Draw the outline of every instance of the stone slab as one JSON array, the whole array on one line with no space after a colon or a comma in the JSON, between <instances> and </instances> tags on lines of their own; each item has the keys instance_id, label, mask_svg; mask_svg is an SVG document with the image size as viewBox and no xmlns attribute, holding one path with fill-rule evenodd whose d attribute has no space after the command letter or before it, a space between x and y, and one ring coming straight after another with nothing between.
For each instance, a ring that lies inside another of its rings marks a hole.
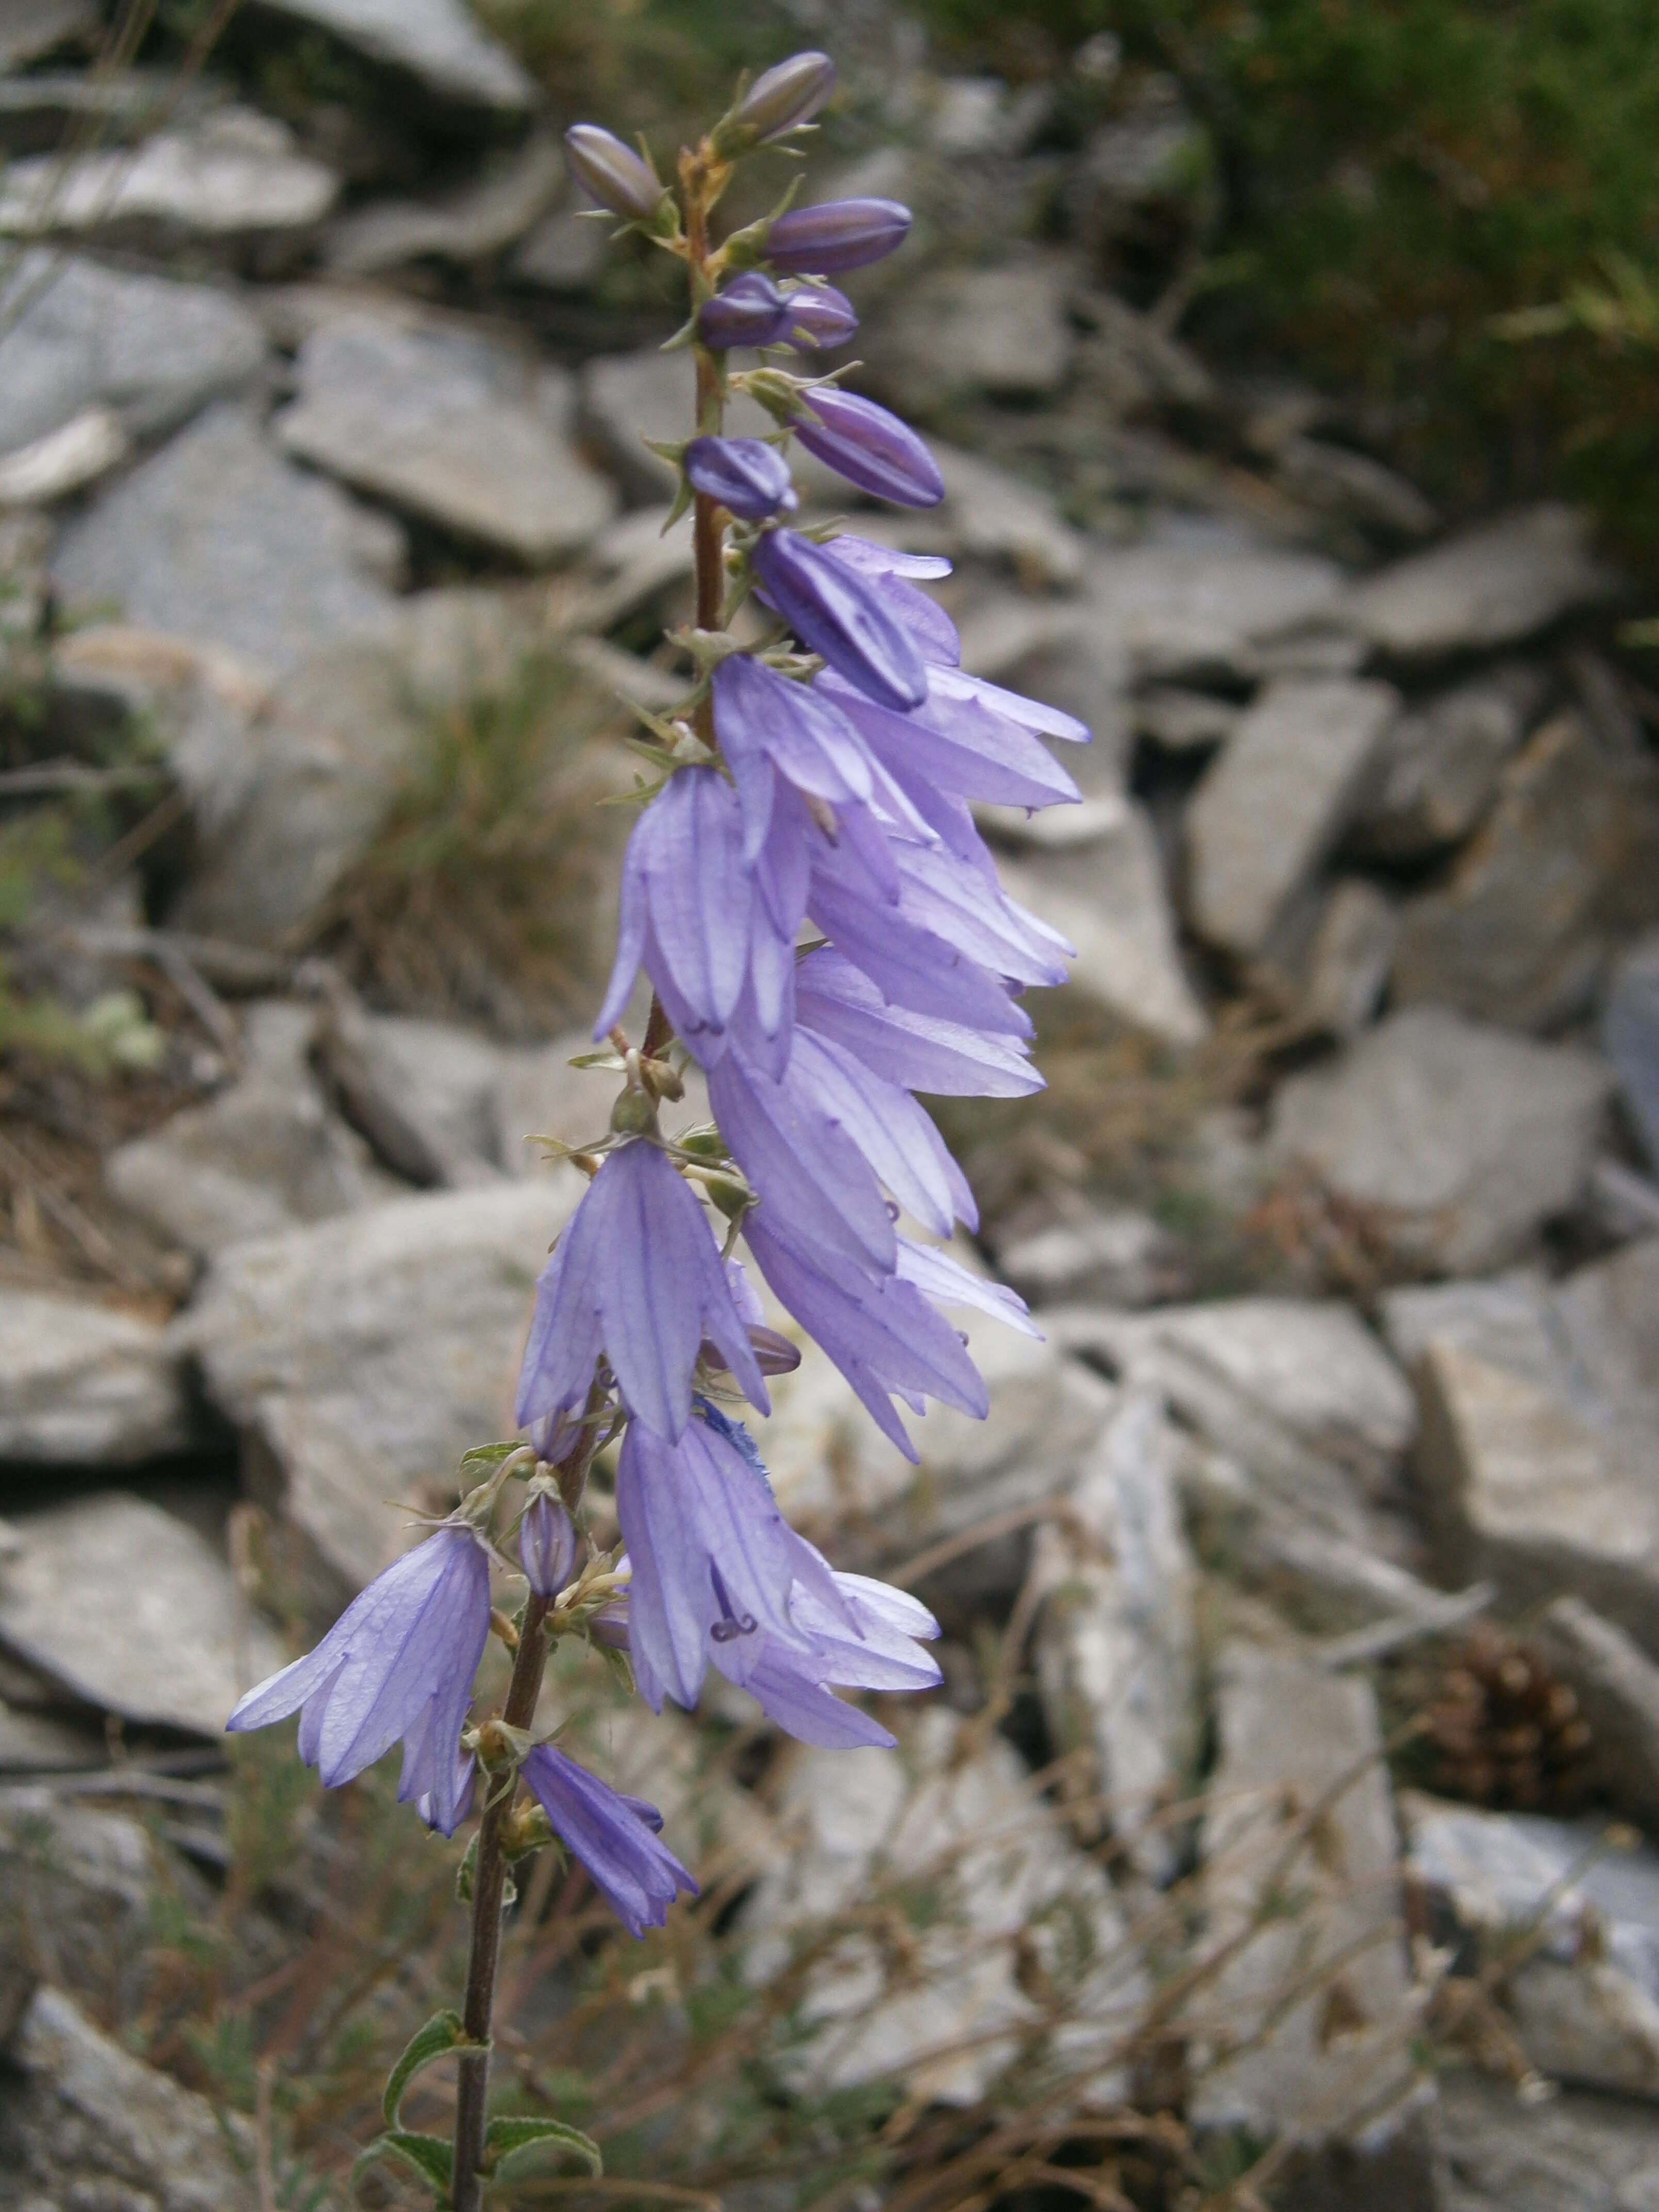
<instances>
[{"instance_id":1,"label":"stone slab","mask_svg":"<svg viewBox=\"0 0 1659 2212\"><path fill-rule=\"evenodd\" d=\"M482 109L518 114L534 106L538 96L536 85L506 47L485 32L465 0L260 0L263 9L292 22L327 31L369 59L404 72L437 99Z\"/></svg>"},{"instance_id":2,"label":"stone slab","mask_svg":"<svg viewBox=\"0 0 1659 2212\"><path fill-rule=\"evenodd\" d=\"M0 1462L70 1466L126 1465L188 1447L197 1434L179 1361L161 1324L87 1301L0 1285Z\"/></svg>"}]
</instances>

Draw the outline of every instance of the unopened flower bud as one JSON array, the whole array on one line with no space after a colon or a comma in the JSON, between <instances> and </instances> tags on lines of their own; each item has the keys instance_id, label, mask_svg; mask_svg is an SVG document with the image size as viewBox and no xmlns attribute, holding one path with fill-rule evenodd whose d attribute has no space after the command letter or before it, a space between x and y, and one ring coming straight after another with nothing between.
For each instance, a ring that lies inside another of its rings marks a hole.
<instances>
[{"instance_id":1,"label":"unopened flower bud","mask_svg":"<svg viewBox=\"0 0 1659 2212\"><path fill-rule=\"evenodd\" d=\"M715 500L740 519L756 521L781 512L791 514L798 504L787 461L775 447L759 439L726 439L707 435L691 441L683 459L685 475L696 491Z\"/></svg>"},{"instance_id":2,"label":"unopened flower bud","mask_svg":"<svg viewBox=\"0 0 1659 2212\"><path fill-rule=\"evenodd\" d=\"M619 1094L611 1109L610 1125L613 1133L629 1136L647 1136L655 1133L657 1126L656 1101L647 1090L629 1087Z\"/></svg>"},{"instance_id":3,"label":"unopened flower bud","mask_svg":"<svg viewBox=\"0 0 1659 2212\"><path fill-rule=\"evenodd\" d=\"M594 125L579 124L566 131L564 142L569 167L578 183L597 204L625 220L656 228L660 221L668 191L646 161L611 132Z\"/></svg>"},{"instance_id":4,"label":"unopened flower bud","mask_svg":"<svg viewBox=\"0 0 1659 2212\"><path fill-rule=\"evenodd\" d=\"M937 505L945 495L939 471L923 441L900 418L875 403L826 384L808 392L790 426L804 447L847 480L875 496L916 508Z\"/></svg>"},{"instance_id":5,"label":"unopened flower bud","mask_svg":"<svg viewBox=\"0 0 1659 2212\"><path fill-rule=\"evenodd\" d=\"M574 1527L562 1504L544 1491L532 1498L520 1521L519 1546L521 1567L532 1593L545 1600L556 1596L568 1581L574 1561L577 1539Z\"/></svg>"},{"instance_id":6,"label":"unopened flower bud","mask_svg":"<svg viewBox=\"0 0 1659 2212\"><path fill-rule=\"evenodd\" d=\"M835 288L801 286L787 295L789 324L787 341L799 349L821 349L837 346L850 338L858 327L858 319L849 301Z\"/></svg>"},{"instance_id":7,"label":"unopened flower bud","mask_svg":"<svg viewBox=\"0 0 1659 2212\"><path fill-rule=\"evenodd\" d=\"M830 274L862 266L884 258L902 243L912 222L909 210L896 202L881 198L854 198L789 210L771 223L766 240L766 258L775 270L788 274Z\"/></svg>"},{"instance_id":8,"label":"unopened flower bud","mask_svg":"<svg viewBox=\"0 0 1659 2212\"><path fill-rule=\"evenodd\" d=\"M763 272L754 270L741 276L720 294L702 304L696 316L696 334L701 343L717 351L739 347L760 348L780 342L789 334L793 321L792 305Z\"/></svg>"},{"instance_id":9,"label":"unopened flower bud","mask_svg":"<svg viewBox=\"0 0 1659 2212\"><path fill-rule=\"evenodd\" d=\"M810 50L796 55L765 71L715 127L711 137L714 150L721 160L731 160L757 146L771 142L808 121L828 101L836 83L836 66L826 54Z\"/></svg>"}]
</instances>

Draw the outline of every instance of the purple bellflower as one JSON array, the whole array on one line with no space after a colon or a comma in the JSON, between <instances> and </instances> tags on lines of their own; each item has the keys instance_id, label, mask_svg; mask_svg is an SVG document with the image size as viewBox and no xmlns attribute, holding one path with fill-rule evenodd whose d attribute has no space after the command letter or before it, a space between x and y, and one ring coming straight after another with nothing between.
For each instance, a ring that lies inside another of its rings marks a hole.
<instances>
[{"instance_id":1,"label":"purple bellflower","mask_svg":"<svg viewBox=\"0 0 1659 2212\"><path fill-rule=\"evenodd\" d=\"M792 514L799 503L787 462L776 448L758 439L726 439L704 435L690 441L684 454L684 472L694 490L714 499L741 520L759 520L780 513Z\"/></svg>"},{"instance_id":2,"label":"purple bellflower","mask_svg":"<svg viewBox=\"0 0 1659 2212\"><path fill-rule=\"evenodd\" d=\"M787 211L770 223L766 240L765 258L781 274L828 275L854 269L882 258L902 245L911 226L911 212L899 203L882 198L866 198L833 201Z\"/></svg>"},{"instance_id":3,"label":"purple bellflower","mask_svg":"<svg viewBox=\"0 0 1659 2212\"><path fill-rule=\"evenodd\" d=\"M313 1651L246 1693L226 1723L232 1732L259 1728L300 1711L299 1752L329 1788L353 1780L401 1739L404 1751L398 1800L420 1802L428 1822L448 1836L465 1814L470 1797L471 1761L461 1761L459 1741L490 1618L487 1554L468 1523L448 1521L392 1564L356 1598Z\"/></svg>"},{"instance_id":4,"label":"purple bellflower","mask_svg":"<svg viewBox=\"0 0 1659 2212\"><path fill-rule=\"evenodd\" d=\"M520 1771L555 1832L587 1873L611 1909L637 1940L647 1926L661 1926L677 1894L698 1895L698 1887L687 1870L658 1838L663 1822L655 1808L645 1801L616 1792L552 1744L538 1744L525 1755Z\"/></svg>"},{"instance_id":5,"label":"purple bellflower","mask_svg":"<svg viewBox=\"0 0 1659 2212\"><path fill-rule=\"evenodd\" d=\"M862 1576L831 1572L837 1605L825 1604L820 1576L797 1580L791 1591L791 1620L811 1637L813 1650L809 1656L793 1646L767 1646L744 1684L769 1720L787 1735L819 1747L891 1747L896 1741L889 1731L859 1708L832 1695L833 1686L915 1692L936 1687L943 1677L936 1661L918 1648L918 1639L934 1639L939 1629L930 1612L906 1593ZM796 1545L826 1572L828 1564L799 1536Z\"/></svg>"},{"instance_id":6,"label":"purple bellflower","mask_svg":"<svg viewBox=\"0 0 1659 2212\"><path fill-rule=\"evenodd\" d=\"M600 1355L606 1359L634 1424L672 1441L690 1419L692 1372L705 1335L718 1346L726 1366L752 1404L765 1411L769 1401L744 1322L735 1308L707 1215L690 1188L654 1143L639 1138L607 1156L541 1274L519 1384L516 1419L525 1425L558 1408L572 1413L583 1406Z\"/></svg>"},{"instance_id":7,"label":"purple bellflower","mask_svg":"<svg viewBox=\"0 0 1659 2212\"><path fill-rule=\"evenodd\" d=\"M792 302L763 271L753 270L740 276L719 294L702 304L696 317L696 337L703 345L715 350L767 347L789 337L797 320Z\"/></svg>"},{"instance_id":8,"label":"purple bellflower","mask_svg":"<svg viewBox=\"0 0 1659 2212\"><path fill-rule=\"evenodd\" d=\"M944 483L937 465L921 438L896 416L876 403L826 384L801 395L800 410L792 417L789 426L803 447L853 484L873 496L914 508L936 506L944 497Z\"/></svg>"},{"instance_id":9,"label":"purple bellflower","mask_svg":"<svg viewBox=\"0 0 1659 2212\"><path fill-rule=\"evenodd\" d=\"M750 557L763 596L811 651L817 653L860 690L880 704L902 712L921 704L928 690L926 667L907 629L888 611L877 586L810 539L787 530L763 533Z\"/></svg>"},{"instance_id":10,"label":"purple bellflower","mask_svg":"<svg viewBox=\"0 0 1659 2212\"><path fill-rule=\"evenodd\" d=\"M790 317L787 341L799 349L820 350L836 348L851 338L858 328L858 318L849 300L830 285L801 285L794 286L785 294Z\"/></svg>"},{"instance_id":11,"label":"purple bellflower","mask_svg":"<svg viewBox=\"0 0 1659 2212\"><path fill-rule=\"evenodd\" d=\"M869 978L828 944L811 951L798 966L796 1006L798 1024L842 1045L856 1054L872 1073L906 1089L941 1096L1021 1097L1043 1088L1042 1079L1030 1065L1022 1041L986 1034L955 1023L890 1004Z\"/></svg>"},{"instance_id":12,"label":"purple bellflower","mask_svg":"<svg viewBox=\"0 0 1659 2212\"><path fill-rule=\"evenodd\" d=\"M773 1376L793 1372L801 1365L801 1351L789 1338L767 1325L763 1304L750 1282L742 1263L735 1258L726 1261L726 1272L734 1305L744 1322L756 1359L763 1375ZM703 1364L712 1370L724 1370L726 1363L717 1346L706 1338L700 1352Z\"/></svg>"}]
</instances>

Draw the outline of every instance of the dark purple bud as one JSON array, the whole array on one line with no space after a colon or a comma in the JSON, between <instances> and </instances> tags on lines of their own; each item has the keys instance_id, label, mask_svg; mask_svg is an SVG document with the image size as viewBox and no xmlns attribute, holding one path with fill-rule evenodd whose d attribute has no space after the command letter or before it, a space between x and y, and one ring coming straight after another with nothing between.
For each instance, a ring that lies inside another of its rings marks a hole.
<instances>
[{"instance_id":1,"label":"dark purple bud","mask_svg":"<svg viewBox=\"0 0 1659 2212\"><path fill-rule=\"evenodd\" d=\"M835 288L802 286L787 295L789 317L788 342L799 348L829 349L849 340L858 326L858 319L848 300Z\"/></svg>"},{"instance_id":2,"label":"dark purple bud","mask_svg":"<svg viewBox=\"0 0 1659 2212\"><path fill-rule=\"evenodd\" d=\"M777 448L759 439L727 439L704 434L690 441L682 458L685 474L694 490L717 501L736 516L747 520L759 520L780 512L793 513L798 503L787 463Z\"/></svg>"},{"instance_id":3,"label":"dark purple bud","mask_svg":"<svg viewBox=\"0 0 1659 2212\"><path fill-rule=\"evenodd\" d=\"M921 704L927 695L927 673L909 634L884 605L878 585L836 560L811 540L785 530L763 534L751 555L755 573L765 597L803 643L877 702L902 712Z\"/></svg>"},{"instance_id":4,"label":"dark purple bud","mask_svg":"<svg viewBox=\"0 0 1659 2212\"><path fill-rule=\"evenodd\" d=\"M858 198L831 202L787 212L770 224L766 240L766 257L774 268L785 274L830 274L862 266L884 258L902 243L913 221L909 210L896 202L878 198Z\"/></svg>"},{"instance_id":5,"label":"dark purple bud","mask_svg":"<svg viewBox=\"0 0 1659 2212\"><path fill-rule=\"evenodd\" d=\"M803 411L793 419L790 426L805 448L851 483L875 496L916 508L937 505L944 496L944 482L930 453L916 434L889 410L867 399L827 384L804 396Z\"/></svg>"},{"instance_id":6,"label":"dark purple bud","mask_svg":"<svg viewBox=\"0 0 1659 2212\"><path fill-rule=\"evenodd\" d=\"M651 225L659 217L667 191L644 160L609 131L598 125L581 124L567 130L564 141L569 167L578 183L597 204L625 220Z\"/></svg>"},{"instance_id":7,"label":"dark purple bud","mask_svg":"<svg viewBox=\"0 0 1659 2212\"><path fill-rule=\"evenodd\" d=\"M546 1600L556 1596L568 1581L575 1560L576 1533L569 1516L562 1504L547 1492L540 1492L531 1500L520 1523L520 1556L523 1571L533 1594Z\"/></svg>"},{"instance_id":8,"label":"dark purple bud","mask_svg":"<svg viewBox=\"0 0 1659 2212\"><path fill-rule=\"evenodd\" d=\"M809 51L795 55L763 73L711 134L714 150L721 159L727 160L779 137L808 121L828 101L836 80L834 63L822 52Z\"/></svg>"},{"instance_id":9,"label":"dark purple bud","mask_svg":"<svg viewBox=\"0 0 1659 2212\"><path fill-rule=\"evenodd\" d=\"M719 351L738 347L763 348L788 337L795 317L792 305L764 273L756 270L739 276L722 292L702 304L696 315L696 334L702 344Z\"/></svg>"}]
</instances>

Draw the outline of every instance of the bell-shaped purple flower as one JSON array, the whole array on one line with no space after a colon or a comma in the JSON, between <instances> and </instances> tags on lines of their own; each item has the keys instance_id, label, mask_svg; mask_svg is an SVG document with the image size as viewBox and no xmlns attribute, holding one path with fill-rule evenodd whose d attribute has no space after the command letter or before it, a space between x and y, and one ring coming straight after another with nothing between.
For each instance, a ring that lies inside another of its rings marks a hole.
<instances>
[{"instance_id":1,"label":"bell-shaped purple flower","mask_svg":"<svg viewBox=\"0 0 1659 2212\"><path fill-rule=\"evenodd\" d=\"M878 1272L893 1268L896 1249L892 1220L873 1173L854 1141L811 1093L795 1063L805 1040L798 1035L788 1063L778 1081L742 1065L736 1053L728 1053L708 1073L710 1103L730 1153L760 1200L760 1212L788 1224L808 1250L834 1252L855 1266Z\"/></svg>"},{"instance_id":2,"label":"bell-shaped purple flower","mask_svg":"<svg viewBox=\"0 0 1659 2212\"><path fill-rule=\"evenodd\" d=\"M873 496L912 507L932 507L944 498L944 483L937 465L921 439L894 414L873 402L830 384L806 392L789 426L805 448L852 483Z\"/></svg>"},{"instance_id":3,"label":"bell-shaped purple flower","mask_svg":"<svg viewBox=\"0 0 1659 2212\"><path fill-rule=\"evenodd\" d=\"M1043 1079L1030 1063L1024 1042L1002 1036L988 1036L966 1026L890 1004L871 980L830 945L811 951L798 965L796 981L797 1024L844 1046L874 1073L908 1090L939 1096L1023 1097L1043 1088Z\"/></svg>"},{"instance_id":4,"label":"bell-shaped purple flower","mask_svg":"<svg viewBox=\"0 0 1659 2212\"><path fill-rule=\"evenodd\" d=\"M631 834L623 864L617 951L606 997L592 1032L599 1039L622 1018L636 971L643 963L682 1041L701 1059L718 1057L726 1028L748 983L754 981L760 1019L767 1035L775 1036L789 1018L794 922L783 930L745 854L739 801L731 785L713 768L692 767L675 772L642 814Z\"/></svg>"},{"instance_id":5,"label":"bell-shaped purple flower","mask_svg":"<svg viewBox=\"0 0 1659 2212\"><path fill-rule=\"evenodd\" d=\"M667 191L645 161L611 132L595 125L579 124L566 131L564 141L568 161L576 181L596 204L626 221L653 225L661 219Z\"/></svg>"},{"instance_id":6,"label":"bell-shaped purple flower","mask_svg":"<svg viewBox=\"0 0 1659 2212\"><path fill-rule=\"evenodd\" d=\"M544 1491L536 1492L526 1506L519 1523L519 1549L520 1563L530 1589L538 1596L548 1600L557 1595L569 1580L574 1563L577 1542L575 1528L561 1500Z\"/></svg>"},{"instance_id":7,"label":"bell-shaped purple flower","mask_svg":"<svg viewBox=\"0 0 1659 2212\"><path fill-rule=\"evenodd\" d=\"M763 520L779 513L793 513L799 503L787 463L777 448L759 439L727 439L705 434L689 442L682 463L693 490L720 501L734 516L750 520Z\"/></svg>"},{"instance_id":8,"label":"bell-shaped purple flower","mask_svg":"<svg viewBox=\"0 0 1659 2212\"><path fill-rule=\"evenodd\" d=\"M663 1822L655 1808L645 1801L615 1791L552 1744L540 1744L526 1753L520 1771L555 1832L585 1869L611 1910L637 1940L647 1926L661 1926L677 1894L698 1895L698 1887L689 1873L658 1837Z\"/></svg>"},{"instance_id":9,"label":"bell-shaped purple flower","mask_svg":"<svg viewBox=\"0 0 1659 2212\"><path fill-rule=\"evenodd\" d=\"M807 1638L792 1624L787 1606L795 1574L791 1537L757 1460L734 1440L745 1435L706 1405L672 1446L635 1423L627 1431L619 1460L616 1492L617 1518L629 1564L629 1639L638 1687L654 1711L670 1696L688 1709L695 1705L711 1652L721 1650L723 1669L738 1681L759 1657L765 1638L806 1649Z\"/></svg>"},{"instance_id":10,"label":"bell-shaped purple flower","mask_svg":"<svg viewBox=\"0 0 1659 2212\"><path fill-rule=\"evenodd\" d=\"M712 1338L750 1403L765 1411L769 1401L742 1320L735 1308L707 1215L690 1188L655 1144L638 1139L606 1157L541 1275L518 1389L517 1419L526 1426L556 1408L574 1412L585 1401L600 1355L607 1360L633 1421L668 1439L678 1437L690 1416L691 1377L703 1337Z\"/></svg>"},{"instance_id":11,"label":"bell-shaped purple flower","mask_svg":"<svg viewBox=\"0 0 1659 2212\"><path fill-rule=\"evenodd\" d=\"M834 1696L831 1686L909 1692L935 1688L943 1678L937 1662L918 1648L918 1640L937 1638L939 1625L925 1607L903 1591L861 1576L831 1571L815 1548L796 1536L797 1561L803 1572L791 1591L791 1618L811 1638L812 1650L804 1654L793 1646L768 1645L744 1685L775 1726L798 1740L823 1748L891 1747L896 1739L869 1715ZM834 1590L834 1604L825 1603L823 1583L826 1575Z\"/></svg>"},{"instance_id":12,"label":"bell-shaped purple flower","mask_svg":"<svg viewBox=\"0 0 1659 2212\"><path fill-rule=\"evenodd\" d=\"M830 671L820 681L826 700L853 721L870 749L913 798L925 799L928 789L965 800L1036 808L1078 801L1077 784L1035 733L993 710L978 695L958 684L959 671L935 664L928 668L928 699L908 714L896 714Z\"/></svg>"},{"instance_id":13,"label":"bell-shaped purple flower","mask_svg":"<svg viewBox=\"0 0 1659 2212\"><path fill-rule=\"evenodd\" d=\"M702 345L714 350L767 347L789 337L796 324L793 303L763 271L755 270L740 275L721 292L703 302L696 314L696 337Z\"/></svg>"},{"instance_id":14,"label":"bell-shaped purple flower","mask_svg":"<svg viewBox=\"0 0 1659 2212\"><path fill-rule=\"evenodd\" d=\"M732 654L716 666L712 680L714 726L721 752L732 771L744 817L745 853L757 855L772 822L774 795L771 766L797 788L835 805L871 803L877 786L868 752L854 726L811 685L793 681L747 654Z\"/></svg>"},{"instance_id":15,"label":"bell-shaped purple flower","mask_svg":"<svg viewBox=\"0 0 1659 2212\"><path fill-rule=\"evenodd\" d=\"M259 1728L300 1711L299 1753L329 1787L339 1786L363 1771L400 1739L405 1750L398 1796L401 1802L424 1801L422 1816L447 1836L464 1815L470 1796L471 1763L461 1759L458 1743L489 1627L489 1595L487 1558L469 1523L448 1521L392 1564L356 1598L313 1650L246 1694L226 1723L232 1732Z\"/></svg>"},{"instance_id":16,"label":"bell-shaped purple flower","mask_svg":"<svg viewBox=\"0 0 1659 2212\"><path fill-rule=\"evenodd\" d=\"M969 1271L947 1252L902 1236L898 1239L897 1273L902 1279L915 1285L936 1305L946 1308L969 1306L986 1313L1028 1336L1041 1340L1042 1332L1032 1320L1024 1301L1009 1287Z\"/></svg>"},{"instance_id":17,"label":"bell-shaped purple flower","mask_svg":"<svg viewBox=\"0 0 1659 2212\"><path fill-rule=\"evenodd\" d=\"M911 212L900 204L885 198L863 198L835 201L787 211L771 223L766 238L765 256L775 270L786 274L829 275L863 266L885 257L902 243L911 226Z\"/></svg>"},{"instance_id":18,"label":"bell-shaped purple flower","mask_svg":"<svg viewBox=\"0 0 1659 2212\"><path fill-rule=\"evenodd\" d=\"M800 1350L788 1337L767 1325L764 1308L740 1261L733 1258L725 1261L726 1272L734 1305L746 1327L749 1340L763 1375L770 1376L793 1372L802 1364ZM725 1360L712 1341L706 1339L700 1352L704 1364L713 1370L723 1370Z\"/></svg>"},{"instance_id":19,"label":"bell-shaped purple flower","mask_svg":"<svg viewBox=\"0 0 1659 2212\"><path fill-rule=\"evenodd\" d=\"M836 82L835 64L825 53L809 50L793 56L761 74L712 133L714 151L722 160L730 160L759 145L771 143L807 122L829 100Z\"/></svg>"},{"instance_id":20,"label":"bell-shaped purple flower","mask_svg":"<svg viewBox=\"0 0 1659 2212\"><path fill-rule=\"evenodd\" d=\"M856 537L842 534L825 541L825 550L850 568L877 582L886 605L909 632L923 660L954 668L961 662L961 640L955 625L939 604L908 580L919 567L925 573L949 574L950 562L905 564L905 557Z\"/></svg>"},{"instance_id":21,"label":"bell-shaped purple flower","mask_svg":"<svg viewBox=\"0 0 1659 2212\"><path fill-rule=\"evenodd\" d=\"M763 534L750 556L762 592L805 647L821 656L855 687L882 705L901 712L921 705L927 694L927 669L908 632L884 605L878 587L812 541L793 532L777 529Z\"/></svg>"},{"instance_id":22,"label":"bell-shaped purple flower","mask_svg":"<svg viewBox=\"0 0 1659 2212\"><path fill-rule=\"evenodd\" d=\"M849 301L834 287L799 285L785 294L790 317L786 334L788 343L799 349L824 350L846 343L856 332L859 319Z\"/></svg>"}]
</instances>

